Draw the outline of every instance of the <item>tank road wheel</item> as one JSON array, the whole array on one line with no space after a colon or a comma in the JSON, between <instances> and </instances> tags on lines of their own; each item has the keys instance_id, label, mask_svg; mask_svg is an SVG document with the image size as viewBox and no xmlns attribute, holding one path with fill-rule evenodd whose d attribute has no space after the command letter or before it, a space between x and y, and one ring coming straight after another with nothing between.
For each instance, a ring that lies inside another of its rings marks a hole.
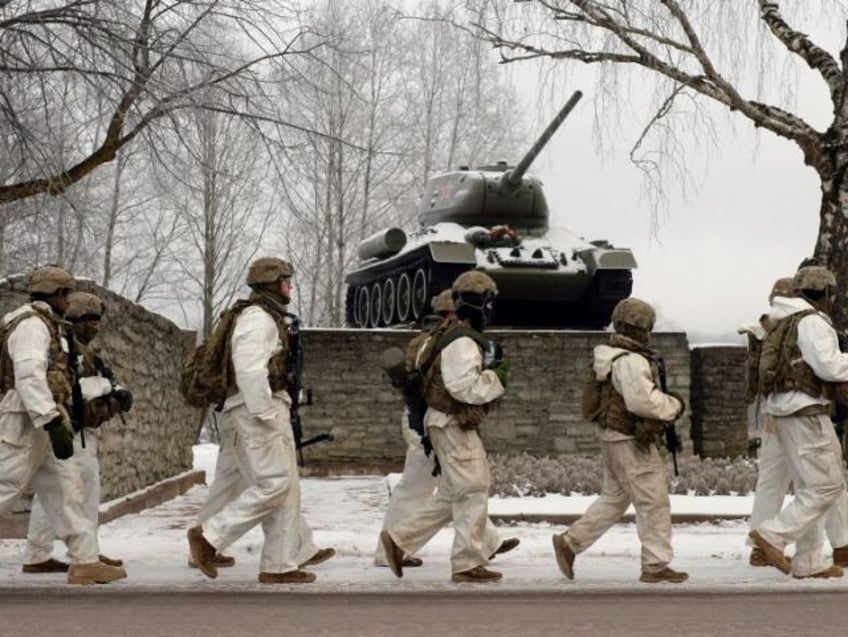
<instances>
[{"instance_id":1,"label":"tank road wheel","mask_svg":"<svg viewBox=\"0 0 848 637\"><path fill-rule=\"evenodd\" d=\"M369 326L375 328L381 326L382 295L380 282L376 282L372 285L370 293L371 299L369 319L370 317Z\"/></svg>"},{"instance_id":2,"label":"tank road wheel","mask_svg":"<svg viewBox=\"0 0 848 637\"><path fill-rule=\"evenodd\" d=\"M430 302L427 277L426 272L424 268L420 268L415 271L412 283L412 310L414 320L420 320L428 313L427 309Z\"/></svg>"},{"instance_id":3,"label":"tank road wheel","mask_svg":"<svg viewBox=\"0 0 848 637\"><path fill-rule=\"evenodd\" d=\"M365 286L363 286L358 289L357 296L357 310L356 317L358 326L364 328L370 327L369 326L370 300L369 289Z\"/></svg>"},{"instance_id":4,"label":"tank road wheel","mask_svg":"<svg viewBox=\"0 0 848 637\"><path fill-rule=\"evenodd\" d=\"M396 295L397 301L397 318L399 322L406 322L409 318L411 306L411 284L409 275L403 272L399 277L397 283Z\"/></svg>"},{"instance_id":5,"label":"tank road wheel","mask_svg":"<svg viewBox=\"0 0 848 637\"><path fill-rule=\"evenodd\" d=\"M391 325L394 321L396 303L395 286L394 280L391 278L387 278L383 284L382 291L382 320L384 325Z\"/></svg>"}]
</instances>

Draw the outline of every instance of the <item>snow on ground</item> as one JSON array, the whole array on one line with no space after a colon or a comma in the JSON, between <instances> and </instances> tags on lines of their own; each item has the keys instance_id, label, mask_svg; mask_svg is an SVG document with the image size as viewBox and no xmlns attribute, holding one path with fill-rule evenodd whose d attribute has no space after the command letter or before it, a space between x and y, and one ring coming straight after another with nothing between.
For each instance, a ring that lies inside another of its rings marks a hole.
<instances>
[{"instance_id":1,"label":"snow on ground","mask_svg":"<svg viewBox=\"0 0 848 637\"><path fill-rule=\"evenodd\" d=\"M319 580L311 586L268 586L257 583L258 557L262 536L258 526L226 551L238 559L235 568L221 569L217 580L209 580L186 564L188 549L185 534L209 489L199 485L180 497L138 514L124 516L100 528L102 553L125 560L129 578L108 587L134 590L215 591L251 590L255 591L288 590L323 592L402 592L480 590L481 585L451 584L449 555L453 530L444 528L420 553L426 564L420 568L406 569L402 581L395 578L387 568L373 567L373 553L389 494L389 486L398 476L358 476L331 478L306 478L302 480L303 509L319 545L336 547L337 557L314 568ZM490 587L497 591L628 592L645 591L648 585L638 584L640 548L634 524L618 524L576 560L576 580L567 582L556 566L551 545L551 534L565 529L548 523L501 526L502 535L520 537L521 546L493 561L492 567L504 572L504 581ZM704 592L729 589L743 591L845 590L848 580L797 581L769 568L753 568L747 565L749 550L745 545L746 521L724 522L675 525L673 539L676 556L672 566L690 572L690 581L681 586L659 586L662 591ZM0 540L0 589L64 585L64 574L26 575L20 571L24 540ZM492 514L581 513L593 498L552 496L541 498L492 498ZM751 497L716 497L672 496L672 511L722 514L748 512L751 505ZM217 449L213 444L195 447L196 468L206 470L211 481ZM55 555L61 558L65 549L57 542Z\"/></svg>"}]
</instances>

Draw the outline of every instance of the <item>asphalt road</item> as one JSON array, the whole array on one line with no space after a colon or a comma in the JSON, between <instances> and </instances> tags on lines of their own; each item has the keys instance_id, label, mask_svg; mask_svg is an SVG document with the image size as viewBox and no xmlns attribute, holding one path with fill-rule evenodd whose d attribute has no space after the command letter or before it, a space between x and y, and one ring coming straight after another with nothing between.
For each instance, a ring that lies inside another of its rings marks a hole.
<instances>
[{"instance_id":1,"label":"asphalt road","mask_svg":"<svg viewBox=\"0 0 848 637\"><path fill-rule=\"evenodd\" d=\"M64 637L188 637L361 635L371 637L457 636L470 637L557 635L563 637L586 635L713 636L727 637L759 635L799 637L836 629L843 617L846 596L840 593L686 594L669 589L646 593L612 594L512 594L470 590L457 594L337 594L307 593L281 589L268 593L157 593L109 592L103 589L52 589L41 591L0 591L0 635L22 637L57 635Z\"/></svg>"}]
</instances>

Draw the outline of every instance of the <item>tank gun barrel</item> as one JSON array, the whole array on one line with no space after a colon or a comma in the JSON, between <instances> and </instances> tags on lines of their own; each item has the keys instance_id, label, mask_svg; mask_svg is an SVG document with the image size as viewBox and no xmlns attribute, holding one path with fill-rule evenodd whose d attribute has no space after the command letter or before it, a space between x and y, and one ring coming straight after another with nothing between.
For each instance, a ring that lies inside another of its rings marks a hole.
<instances>
[{"instance_id":1,"label":"tank gun barrel","mask_svg":"<svg viewBox=\"0 0 848 637\"><path fill-rule=\"evenodd\" d=\"M521 184L523 176L531 164L559 127L577 103L582 98L582 92L577 89L572 95L554 119L539 137L530 149L514 168L505 172L500 185L507 187L514 187Z\"/></svg>"}]
</instances>

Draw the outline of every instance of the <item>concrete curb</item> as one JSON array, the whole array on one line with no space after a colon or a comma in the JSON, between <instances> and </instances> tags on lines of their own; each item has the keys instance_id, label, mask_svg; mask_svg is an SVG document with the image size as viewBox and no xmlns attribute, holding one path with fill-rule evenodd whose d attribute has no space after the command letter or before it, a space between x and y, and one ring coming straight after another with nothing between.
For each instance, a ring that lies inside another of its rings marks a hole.
<instances>
[{"instance_id":1,"label":"concrete curb","mask_svg":"<svg viewBox=\"0 0 848 637\"><path fill-rule=\"evenodd\" d=\"M121 498L101 504L99 516L100 524L105 524L125 515L139 512L180 496L196 485L205 483L205 471L191 471L161 481ZM0 516L0 539L21 539L26 537L29 519L29 511Z\"/></svg>"},{"instance_id":2,"label":"concrete curb","mask_svg":"<svg viewBox=\"0 0 848 637\"><path fill-rule=\"evenodd\" d=\"M581 514L524 514L506 515L490 514L490 518L497 524L505 525L521 523L548 523L559 526L572 524L583 515ZM672 524L715 523L724 521L743 520L750 518L749 514L672 514ZM624 514L618 523L635 523L635 514Z\"/></svg>"}]
</instances>

